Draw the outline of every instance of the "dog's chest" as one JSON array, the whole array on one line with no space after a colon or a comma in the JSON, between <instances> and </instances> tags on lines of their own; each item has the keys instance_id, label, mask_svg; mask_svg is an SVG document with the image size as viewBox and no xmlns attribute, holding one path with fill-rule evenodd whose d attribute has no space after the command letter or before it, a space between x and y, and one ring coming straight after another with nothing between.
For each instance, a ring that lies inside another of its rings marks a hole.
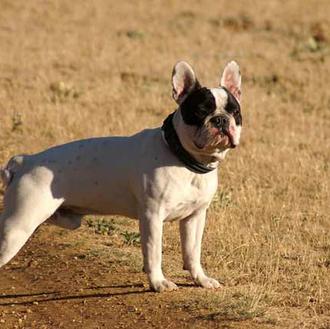
<instances>
[{"instance_id":1,"label":"dog's chest","mask_svg":"<svg viewBox=\"0 0 330 329\"><path fill-rule=\"evenodd\" d=\"M186 218L201 209L208 207L216 190L217 186L217 179L216 175L211 175L207 177L203 175L196 175L190 180L176 182L171 188L171 197L168 198L168 202L165 203L165 211L167 215L165 219L167 221Z\"/></svg>"}]
</instances>

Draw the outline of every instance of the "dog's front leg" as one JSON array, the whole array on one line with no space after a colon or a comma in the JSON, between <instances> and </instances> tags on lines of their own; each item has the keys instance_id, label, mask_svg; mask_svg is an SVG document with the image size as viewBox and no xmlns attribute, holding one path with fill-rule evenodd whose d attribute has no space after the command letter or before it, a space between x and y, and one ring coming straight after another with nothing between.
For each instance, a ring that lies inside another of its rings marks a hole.
<instances>
[{"instance_id":1,"label":"dog's front leg","mask_svg":"<svg viewBox=\"0 0 330 329\"><path fill-rule=\"evenodd\" d=\"M142 249L144 264L144 270L148 276L149 281L151 289L157 292L162 292L166 290L174 290L178 287L172 282L166 279L163 274L161 267L162 255L162 233L163 223L161 219L156 216L147 216L145 215L140 217L140 228Z\"/></svg>"},{"instance_id":2,"label":"dog's front leg","mask_svg":"<svg viewBox=\"0 0 330 329\"><path fill-rule=\"evenodd\" d=\"M205 288L217 288L221 286L218 281L212 278L207 277L204 272L200 262L201 254L201 245L204 228L205 224L206 214L206 209L204 209L185 219L181 220L180 225L180 233L181 239L182 253L184 265L183 269L190 271L191 275L193 279L196 284Z\"/></svg>"}]
</instances>

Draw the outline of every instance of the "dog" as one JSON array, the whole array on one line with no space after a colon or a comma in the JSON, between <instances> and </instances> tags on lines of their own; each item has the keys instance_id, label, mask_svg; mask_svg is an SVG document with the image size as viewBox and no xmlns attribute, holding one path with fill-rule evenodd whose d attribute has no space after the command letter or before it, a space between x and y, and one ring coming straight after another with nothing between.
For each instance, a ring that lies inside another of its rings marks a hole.
<instances>
[{"instance_id":1,"label":"dog","mask_svg":"<svg viewBox=\"0 0 330 329\"><path fill-rule=\"evenodd\" d=\"M217 167L228 151L239 144L242 122L240 105L241 97L241 76L238 64L233 61L227 64L222 74L219 86L211 89L201 86L192 67L184 61L180 61L173 68L172 77L173 97L178 105L177 109L165 119L162 127L144 130L132 136L126 137L103 137L80 140L53 147L37 154L14 156L1 171L1 177L6 187L4 197L4 209L0 218L0 267L10 261L17 253L39 225L46 221L67 229L75 229L79 227L83 216L87 214L121 215L139 220L144 269L148 277L150 288L157 292L177 289L177 285L163 276L161 264L162 258L162 238L163 222L179 219L183 261L183 269L189 271L195 284L207 288L217 288L221 286L218 281L206 275L201 265L201 245L207 210L217 189Z\"/></svg>"}]
</instances>

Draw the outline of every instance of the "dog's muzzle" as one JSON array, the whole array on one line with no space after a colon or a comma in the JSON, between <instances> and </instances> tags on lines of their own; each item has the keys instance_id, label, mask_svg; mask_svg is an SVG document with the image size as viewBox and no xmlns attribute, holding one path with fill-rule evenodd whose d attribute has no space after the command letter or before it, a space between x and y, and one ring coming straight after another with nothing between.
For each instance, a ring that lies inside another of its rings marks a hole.
<instances>
[{"instance_id":1,"label":"dog's muzzle","mask_svg":"<svg viewBox=\"0 0 330 329\"><path fill-rule=\"evenodd\" d=\"M237 146L234 142L234 139L231 133L230 132L230 120L227 116L223 115L222 115L215 117L211 120L214 125L219 131L219 132L228 137L230 145L231 148L235 148Z\"/></svg>"}]
</instances>

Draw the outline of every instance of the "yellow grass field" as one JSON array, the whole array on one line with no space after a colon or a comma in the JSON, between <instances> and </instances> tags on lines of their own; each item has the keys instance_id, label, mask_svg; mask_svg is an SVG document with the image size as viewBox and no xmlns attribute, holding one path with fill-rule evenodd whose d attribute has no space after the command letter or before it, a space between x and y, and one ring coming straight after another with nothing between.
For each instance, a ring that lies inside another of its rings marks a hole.
<instances>
[{"instance_id":1,"label":"yellow grass field","mask_svg":"<svg viewBox=\"0 0 330 329\"><path fill-rule=\"evenodd\" d=\"M224 64L232 58L239 62L243 78L243 127L241 145L231 152L219 169L219 190L210 208L203 244L203 263L208 273L224 283L221 289L209 291L194 287L182 266L177 223L166 224L164 242L164 272L181 287L178 291L159 294L150 292L143 272L137 222L120 217L87 217L82 229L70 232L48 225L42 225L12 262L0 270L0 328L85 328L297 328L330 329L330 29L330 2L326 0L213 1L209 0L175 1L146 0L130 1L0 0L0 163L4 163L14 154L36 152L57 144L85 137L132 134L146 127L157 127L177 107L171 97L170 71L177 60L183 59L192 64L202 84L211 87L217 86Z\"/></svg>"}]
</instances>

